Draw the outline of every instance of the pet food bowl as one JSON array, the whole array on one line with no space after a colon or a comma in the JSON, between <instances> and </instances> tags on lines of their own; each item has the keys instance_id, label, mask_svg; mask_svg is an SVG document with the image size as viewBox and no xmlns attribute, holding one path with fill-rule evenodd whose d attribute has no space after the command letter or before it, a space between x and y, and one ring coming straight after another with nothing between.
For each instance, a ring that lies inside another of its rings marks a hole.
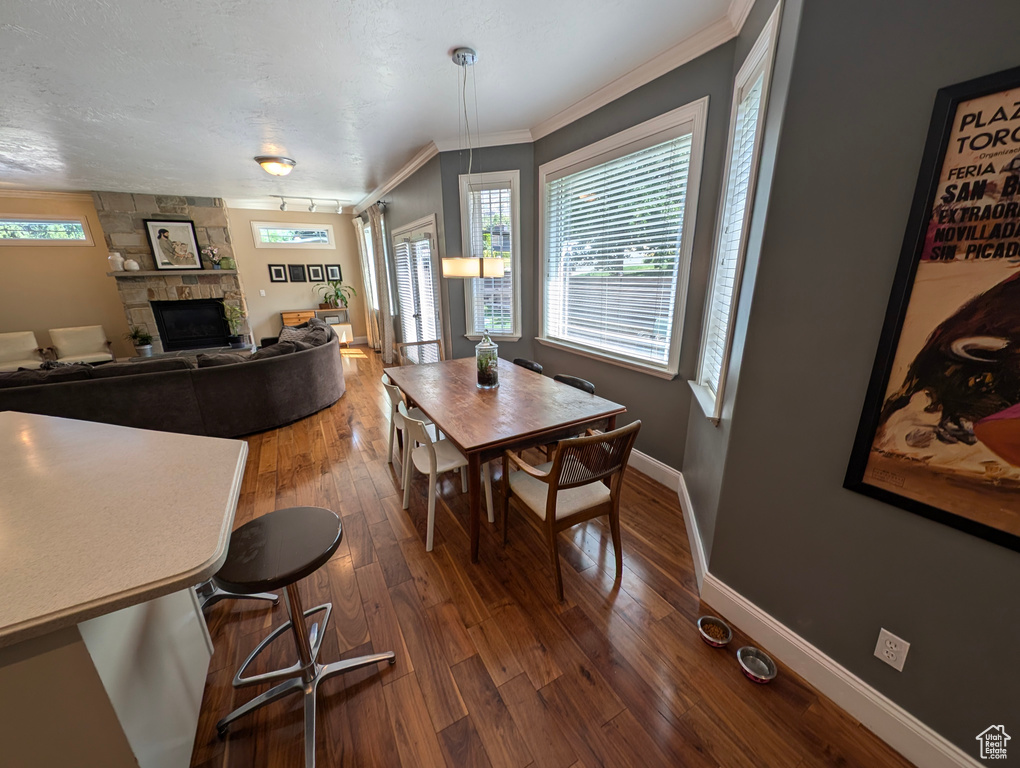
<instances>
[{"instance_id":1,"label":"pet food bowl","mask_svg":"<svg viewBox=\"0 0 1020 768\"><path fill-rule=\"evenodd\" d=\"M718 618L711 616L703 616L698 619L697 624L702 639L709 645L713 647L720 648L726 646L732 638L732 632L729 626L725 622ZM716 639L706 632L707 626L714 626L720 628L725 634L724 639Z\"/></svg>"},{"instance_id":2,"label":"pet food bowl","mask_svg":"<svg viewBox=\"0 0 1020 768\"><path fill-rule=\"evenodd\" d=\"M762 650L749 646L744 646L737 651L737 658L744 673L748 678L757 683L764 684L768 683L776 677L777 669L775 662Z\"/></svg>"}]
</instances>

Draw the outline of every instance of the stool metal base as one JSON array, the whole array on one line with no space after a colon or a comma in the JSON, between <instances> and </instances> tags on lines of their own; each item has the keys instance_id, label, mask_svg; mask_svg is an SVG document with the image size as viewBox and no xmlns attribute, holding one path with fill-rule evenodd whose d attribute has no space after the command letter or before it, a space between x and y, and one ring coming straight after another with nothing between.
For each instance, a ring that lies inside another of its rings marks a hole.
<instances>
[{"instance_id":1,"label":"stool metal base","mask_svg":"<svg viewBox=\"0 0 1020 768\"><path fill-rule=\"evenodd\" d=\"M304 697L305 768L315 768L315 729L317 688L325 680L336 675L385 661L395 664L395 654L391 651L321 665L317 660L323 634L331 613L331 604L327 603L308 610L303 610L296 584L289 584L284 594L290 620L276 629L258 645L241 666L233 681L235 688L285 678L289 679L256 697L217 722L217 732L222 738L226 735L232 722L264 706L293 693L302 692ZM285 669L244 678L243 674L246 668L270 643L287 629L291 629L296 642L299 658L297 663ZM305 622L305 617L325 610L321 632L317 621L308 631Z\"/></svg>"},{"instance_id":2,"label":"stool metal base","mask_svg":"<svg viewBox=\"0 0 1020 768\"><path fill-rule=\"evenodd\" d=\"M275 606L279 601L279 596L273 593L264 593L246 594L236 593L224 590L215 585L211 579L195 587L196 592L201 602L201 607L203 611L224 599L250 599L271 601Z\"/></svg>"}]
</instances>

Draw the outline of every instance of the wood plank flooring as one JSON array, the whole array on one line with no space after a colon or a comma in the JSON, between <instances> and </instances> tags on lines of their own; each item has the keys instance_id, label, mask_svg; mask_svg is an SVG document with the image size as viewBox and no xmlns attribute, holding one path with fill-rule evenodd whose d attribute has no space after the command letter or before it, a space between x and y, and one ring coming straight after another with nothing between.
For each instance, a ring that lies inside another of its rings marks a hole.
<instances>
[{"instance_id":1,"label":"wood plank flooring","mask_svg":"<svg viewBox=\"0 0 1020 768\"><path fill-rule=\"evenodd\" d=\"M383 365L372 351L357 347L343 351L348 392L335 406L292 425L248 438L250 451L235 525L279 507L310 504L334 509L342 518L345 538L330 563L300 585L306 606L333 601L333 617L320 652L324 661L393 649L397 662L327 681L319 690L318 761L319 766L463 766L522 767L668 766L901 768L910 764L784 666L771 686L757 686L741 676L734 650L750 640L737 632L729 650L711 649L700 640L693 621L711 609L698 600L691 556L676 494L629 469L621 509L625 570L617 584L609 528L599 521L580 525L560 536L566 602L557 603L544 540L518 513L511 515L509 543L503 548L495 526L483 523L479 564L470 565L466 497L455 474L441 480L443 501L437 504L434 552L424 552L427 480L418 474L413 482L411 509L402 511L395 466L387 464L387 401L379 381ZM283 608L256 602L223 601L206 614L215 647L192 759L193 768L297 768L303 764L301 698L282 700L237 723L225 741L216 736L215 721L263 689L232 689L230 679L244 658L269 630L285 620ZM297 658L289 635L277 640L253 673L285 666Z\"/></svg>"}]
</instances>

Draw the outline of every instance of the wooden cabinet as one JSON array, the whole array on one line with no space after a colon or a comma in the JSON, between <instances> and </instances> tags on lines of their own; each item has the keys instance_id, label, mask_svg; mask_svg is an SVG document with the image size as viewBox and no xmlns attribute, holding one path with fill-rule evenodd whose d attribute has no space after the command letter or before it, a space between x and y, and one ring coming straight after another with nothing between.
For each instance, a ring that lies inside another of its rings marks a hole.
<instances>
[{"instance_id":1,"label":"wooden cabinet","mask_svg":"<svg viewBox=\"0 0 1020 768\"><path fill-rule=\"evenodd\" d=\"M349 346L353 341L353 329L349 321L348 309L325 309L323 310L297 310L281 311L280 315L283 326L297 326L315 317L325 320L333 329L341 346ZM334 318L340 319L339 323L329 321Z\"/></svg>"},{"instance_id":2,"label":"wooden cabinet","mask_svg":"<svg viewBox=\"0 0 1020 768\"><path fill-rule=\"evenodd\" d=\"M284 311L280 313L283 326L297 326L317 316L315 310L299 310L297 311Z\"/></svg>"}]
</instances>

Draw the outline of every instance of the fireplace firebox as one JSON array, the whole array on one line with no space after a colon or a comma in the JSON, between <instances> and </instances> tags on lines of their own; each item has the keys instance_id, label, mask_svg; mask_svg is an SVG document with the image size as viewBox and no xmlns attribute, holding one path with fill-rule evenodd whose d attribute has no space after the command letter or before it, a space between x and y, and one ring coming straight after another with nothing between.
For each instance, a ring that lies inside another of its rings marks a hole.
<instances>
[{"instance_id":1,"label":"fireplace firebox","mask_svg":"<svg viewBox=\"0 0 1020 768\"><path fill-rule=\"evenodd\" d=\"M227 346L228 342L229 328L225 318L222 301L217 299L193 299L174 301L150 301L164 351L168 351Z\"/></svg>"}]
</instances>

